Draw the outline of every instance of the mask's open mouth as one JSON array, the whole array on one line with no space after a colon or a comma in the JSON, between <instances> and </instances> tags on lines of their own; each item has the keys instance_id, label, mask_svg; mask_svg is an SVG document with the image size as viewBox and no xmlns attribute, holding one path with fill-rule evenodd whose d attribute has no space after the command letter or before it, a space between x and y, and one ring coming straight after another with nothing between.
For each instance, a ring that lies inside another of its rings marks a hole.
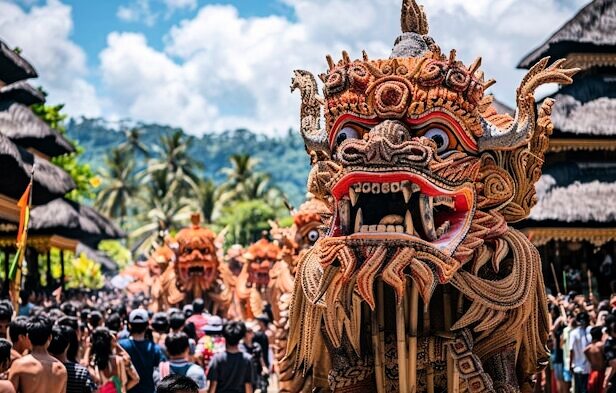
<instances>
[{"instance_id":1,"label":"mask's open mouth","mask_svg":"<svg viewBox=\"0 0 616 393\"><path fill-rule=\"evenodd\" d=\"M188 268L188 275L191 276L203 276L205 272L205 270L203 266L193 266Z\"/></svg>"},{"instance_id":2,"label":"mask's open mouth","mask_svg":"<svg viewBox=\"0 0 616 393\"><path fill-rule=\"evenodd\" d=\"M188 279L194 278L197 279L202 279L209 280L213 275L215 271L214 267L203 264L191 264L190 266L182 268L181 271L183 276Z\"/></svg>"},{"instance_id":3,"label":"mask's open mouth","mask_svg":"<svg viewBox=\"0 0 616 393\"><path fill-rule=\"evenodd\" d=\"M468 230L470 223L470 213L473 207L474 196L472 187L467 184L457 186L437 185L422 176L408 172L352 172L341 179L332 190L337 203L336 216L330 236L347 236L353 239L367 238L372 239L378 238L427 242L440 249L455 247Z\"/></svg>"}]
</instances>

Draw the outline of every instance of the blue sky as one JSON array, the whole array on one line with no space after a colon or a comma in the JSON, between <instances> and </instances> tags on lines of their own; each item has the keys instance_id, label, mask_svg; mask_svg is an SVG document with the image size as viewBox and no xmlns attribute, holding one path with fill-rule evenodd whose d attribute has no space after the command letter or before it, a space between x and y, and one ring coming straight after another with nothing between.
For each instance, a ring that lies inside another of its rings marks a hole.
<instances>
[{"instance_id":1,"label":"blue sky","mask_svg":"<svg viewBox=\"0 0 616 393\"><path fill-rule=\"evenodd\" d=\"M293 69L302 68L317 74L325 70L325 54L338 58L343 48L353 57L360 57L364 48L372 58L387 57L399 30L399 12L401 0L270 0L266 1L134 0L0 0L0 39L23 50L23 54L38 70L40 78L32 83L43 86L49 93L49 103L66 103L66 111L72 116L101 117L112 120L126 119L167 124L184 128L188 133L199 134L243 127L270 134L282 133L298 124L299 98L289 93L289 82ZM515 89L524 72L514 68L522 57L544 41L589 0L423 0L430 24L430 33L444 51L457 48L458 57L469 63L477 56L483 56L483 69L487 77L496 79L497 83L491 90L500 100L513 105Z\"/></svg>"}]
</instances>

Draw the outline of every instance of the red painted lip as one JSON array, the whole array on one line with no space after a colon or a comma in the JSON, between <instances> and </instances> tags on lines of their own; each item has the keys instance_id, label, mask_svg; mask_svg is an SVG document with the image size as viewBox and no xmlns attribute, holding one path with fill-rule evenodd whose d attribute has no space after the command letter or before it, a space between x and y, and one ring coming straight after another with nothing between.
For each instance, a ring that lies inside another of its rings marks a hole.
<instances>
[{"instance_id":1,"label":"red painted lip","mask_svg":"<svg viewBox=\"0 0 616 393\"><path fill-rule=\"evenodd\" d=\"M431 120L443 120L452 127L454 132L461 142L472 151L477 152L477 142L475 141L466 134L457 120L449 114L442 111L435 111L415 118L410 118L406 117L400 120L409 125L412 126L420 125ZM333 146L335 137L339 128L347 122L354 122L360 124L364 124L369 126L373 126L385 120L377 117L369 118L364 118L351 114L345 114L337 118L330 130L329 137L330 148Z\"/></svg>"},{"instance_id":2,"label":"red painted lip","mask_svg":"<svg viewBox=\"0 0 616 393\"><path fill-rule=\"evenodd\" d=\"M474 191L470 184L464 184L457 187L453 187L449 189L437 186L425 178L417 174L410 172L381 172L355 171L346 175L336 183L332 190L332 194L337 201L348 194L349 187L356 183L361 182L386 183L403 181L407 180L418 185L421 193L431 196L435 196L444 195L453 197L455 201L455 206L457 211L468 211L473 207Z\"/></svg>"}]
</instances>

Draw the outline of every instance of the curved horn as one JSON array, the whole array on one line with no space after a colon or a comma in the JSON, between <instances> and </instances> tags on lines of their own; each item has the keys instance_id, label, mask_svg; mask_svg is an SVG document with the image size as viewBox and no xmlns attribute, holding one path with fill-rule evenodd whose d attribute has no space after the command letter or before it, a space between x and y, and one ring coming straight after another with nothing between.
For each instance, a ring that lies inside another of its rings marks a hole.
<instances>
[{"instance_id":1,"label":"curved horn","mask_svg":"<svg viewBox=\"0 0 616 393\"><path fill-rule=\"evenodd\" d=\"M570 69L560 68L566 59L561 59L546 68L550 57L545 57L532 67L521 82L517 92L517 107L514 120L508 128L501 128L494 125L482 117L480 119L484 134L478 139L478 147L480 151L489 150L513 150L528 143L535 129L537 116L534 94L536 89L540 86L547 83L557 83L563 85L572 83L572 76L580 70L576 68Z\"/></svg>"},{"instance_id":2,"label":"curved horn","mask_svg":"<svg viewBox=\"0 0 616 393\"><path fill-rule=\"evenodd\" d=\"M318 89L316 81L314 77L310 72L302 70L295 70L291 85L291 92L299 89L301 94L300 125L300 131L307 149L314 151L320 151L329 155L329 149L328 136L326 131L320 127L321 108L324 104L324 99L318 95Z\"/></svg>"}]
</instances>

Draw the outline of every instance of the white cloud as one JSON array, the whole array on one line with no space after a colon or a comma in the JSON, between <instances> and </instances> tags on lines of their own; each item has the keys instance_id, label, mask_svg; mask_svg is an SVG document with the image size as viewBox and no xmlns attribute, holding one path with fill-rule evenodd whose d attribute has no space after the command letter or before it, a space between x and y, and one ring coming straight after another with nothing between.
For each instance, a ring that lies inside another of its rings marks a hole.
<instances>
[{"instance_id":1,"label":"white cloud","mask_svg":"<svg viewBox=\"0 0 616 393\"><path fill-rule=\"evenodd\" d=\"M32 63L40 75L39 79L30 82L34 85L42 85L49 94L48 100L52 103L62 102L66 104L66 110L70 113L98 116L101 112L100 104L94 88L87 80L88 73L84 51L69 38L73 27L70 6L65 5L56 0L49 0L45 5L32 7L29 12L25 12L17 5L0 0L0 38L6 41L8 45L21 48L23 56Z\"/></svg>"},{"instance_id":2,"label":"white cloud","mask_svg":"<svg viewBox=\"0 0 616 393\"><path fill-rule=\"evenodd\" d=\"M270 133L281 132L298 124L298 97L290 95L288 87L293 68L304 68L316 74L325 70L324 57L328 52L339 58L341 49L347 49L352 57L358 57L364 48L372 58L388 56L393 42L399 32L399 14L400 0L284 0L295 12L296 18L293 22L281 16L243 18L233 6L209 5L202 7L193 18L184 20L172 28L166 36L164 50L156 51L140 36L113 33L109 38L109 45L101 55L101 71L106 84L117 97L115 109L118 116L129 116L152 121L165 121L185 128L188 132L197 133L244 127ZM524 72L515 70L517 62L569 18L587 0L569 0L567 5L555 0L480 0L471 2L464 0L425 0L424 4L430 21L432 35L445 51L456 47L459 57L468 62L481 54L487 78L494 77L499 82L492 90L498 98L512 104L516 87Z\"/></svg>"},{"instance_id":3,"label":"white cloud","mask_svg":"<svg viewBox=\"0 0 616 393\"><path fill-rule=\"evenodd\" d=\"M95 89L86 81L85 54L68 38L72 27L70 8L54 0L25 14L19 7L0 0L0 35L22 48L39 70L50 92L68 103L67 110L76 115L104 110L105 116L117 119L128 117L143 121L154 121L182 127L188 132L201 133L243 127L270 133L283 132L298 125L299 97L289 93L289 82L294 68L310 69L315 75L326 69L324 56L329 53L338 59L343 48L357 58L365 48L371 58L388 57L393 41L399 33L399 12L401 0L282 0L295 14L293 20L280 16L242 17L232 5L206 5L170 29L164 37L164 48L159 50L150 45L142 34L115 32L109 34L106 48L99 54L100 68L95 75L101 78L104 94L97 99ZM468 63L481 54L486 75L499 81L491 90L501 100L513 105L515 89L524 72L515 69L516 62L542 42L577 11L588 0L423 0L430 24L430 33L445 52L455 47L459 57ZM133 0L128 6L118 9L118 18L154 24L159 16L177 10L196 10L196 0Z\"/></svg>"},{"instance_id":4,"label":"white cloud","mask_svg":"<svg viewBox=\"0 0 616 393\"><path fill-rule=\"evenodd\" d=\"M117 8L116 16L121 20L127 22L141 22L148 26L153 26L156 22L158 18L158 14L152 10L149 0L137 0L127 5L122 5Z\"/></svg>"}]
</instances>

